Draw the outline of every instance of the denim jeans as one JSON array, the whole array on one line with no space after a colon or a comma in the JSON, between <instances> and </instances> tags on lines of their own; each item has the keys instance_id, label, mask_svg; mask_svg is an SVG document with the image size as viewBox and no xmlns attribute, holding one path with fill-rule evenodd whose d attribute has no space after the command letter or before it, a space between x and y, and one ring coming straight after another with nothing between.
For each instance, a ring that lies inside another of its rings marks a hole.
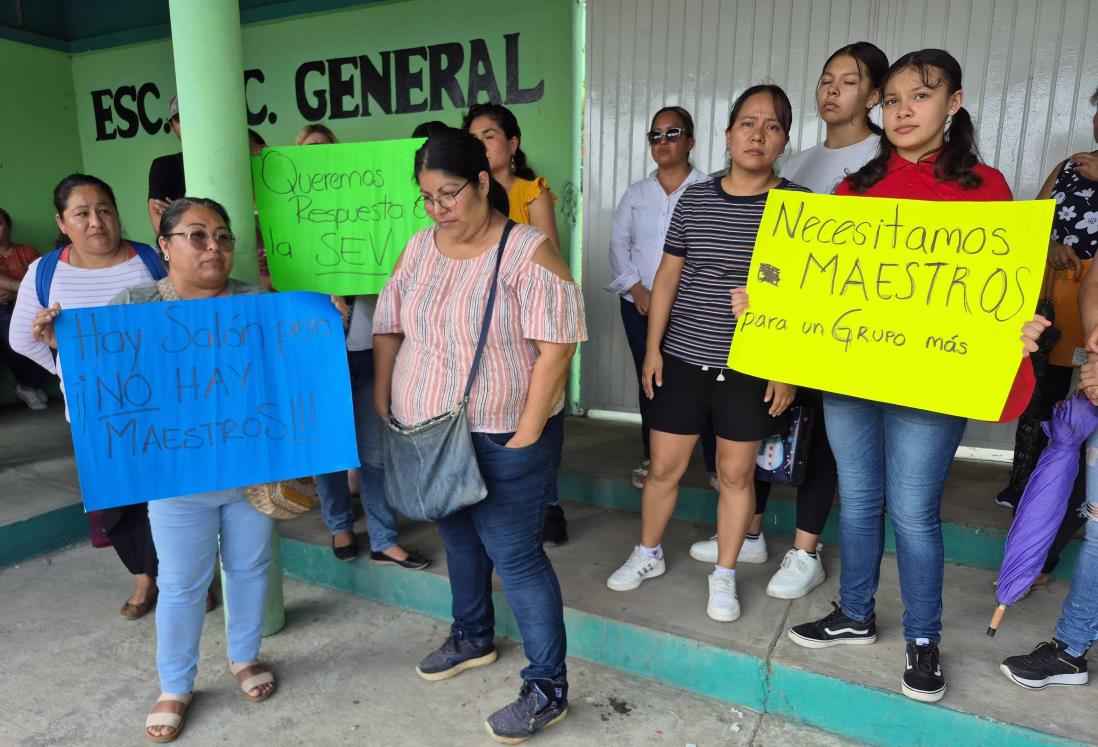
<instances>
[{"instance_id":1,"label":"denim jeans","mask_svg":"<svg viewBox=\"0 0 1098 747\"><path fill-rule=\"evenodd\" d=\"M372 552L383 552L397 544L397 516L385 498L382 452L382 422L373 410L374 368L372 350L350 352L348 357L357 446L359 458L359 482L360 498L367 520L367 529ZM317 489L323 519L331 534L352 531L354 522L346 470L317 476Z\"/></svg>"},{"instance_id":2,"label":"denim jeans","mask_svg":"<svg viewBox=\"0 0 1098 747\"><path fill-rule=\"evenodd\" d=\"M437 521L445 545L452 594L453 632L479 644L494 637L494 612L491 581L493 568L498 572L509 604L518 623L529 664L521 673L524 680L547 679L563 685L566 678L565 660L566 646L562 598L556 574L541 545L541 527L557 471L556 453L563 438L563 414L558 414L548 421L538 442L515 450L504 446L512 434L472 433L473 444L488 493L486 499Z\"/></svg>"},{"instance_id":3,"label":"denim jeans","mask_svg":"<svg viewBox=\"0 0 1098 747\"><path fill-rule=\"evenodd\" d=\"M927 638L936 643L940 642L944 561L940 516L942 489L967 422L962 418L905 407L824 393L824 408L827 434L836 459L839 480L841 545L840 602L846 615L864 621L874 614L874 596L878 586L884 543L884 508L886 503L894 530L900 585L904 605L903 624L905 639Z\"/></svg>"},{"instance_id":4,"label":"denim jeans","mask_svg":"<svg viewBox=\"0 0 1098 747\"><path fill-rule=\"evenodd\" d=\"M199 643L205 617L206 594L214 575L219 542L225 577L224 594L227 608L232 610L227 630L228 657L231 662L256 660L259 650L268 584L268 568L271 558L271 541L274 519L258 512L248 501L242 489L230 489L149 502L148 514L159 559L159 595L156 610L157 648L156 661L163 693L185 694L192 691L199 657Z\"/></svg>"},{"instance_id":5,"label":"denim jeans","mask_svg":"<svg viewBox=\"0 0 1098 747\"><path fill-rule=\"evenodd\" d=\"M642 373L643 363L646 352L648 317L640 314L633 302L620 297L620 310L625 333L635 367L638 383L638 406L642 421L641 432L645 459L650 458L650 430L646 423L646 412L648 401L639 384ZM715 463L716 438L711 426L701 434L701 445L707 471L712 473L716 471Z\"/></svg>"},{"instance_id":6,"label":"denim jeans","mask_svg":"<svg viewBox=\"0 0 1098 747\"><path fill-rule=\"evenodd\" d=\"M1073 573L1070 590L1063 606L1061 616L1056 628L1056 637L1065 644L1067 652L1074 656L1083 656L1098 637L1098 518L1098 435L1098 429L1088 438L1086 453L1086 504L1083 508L1089 512L1086 524L1084 541Z\"/></svg>"}]
</instances>

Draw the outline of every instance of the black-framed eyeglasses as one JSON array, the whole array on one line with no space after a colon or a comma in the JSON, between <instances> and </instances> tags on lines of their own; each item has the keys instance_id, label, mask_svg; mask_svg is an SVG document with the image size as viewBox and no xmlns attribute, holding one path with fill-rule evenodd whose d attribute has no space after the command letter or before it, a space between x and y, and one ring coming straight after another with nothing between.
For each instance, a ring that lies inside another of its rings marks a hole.
<instances>
[{"instance_id":1,"label":"black-framed eyeglasses","mask_svg":"<svg viewBox=\"0 0 1098 747\"><path fill-rule=\"evenodd\" d=\"M472 182L468 179L459 189L454 192L441 192L435 197L421 195L419 200L425 208L432 209L438 207L449 209L453 208L456 203L458 195Z\"/></svg>"},{"instance_id":2,"label":"black-framed eyeglasses","mask_svg":"<svg viewBox=\"0 0 1098 747\"><path fill-rule=\"evenodd\" d=\"M200 250L205 250L211 238L211 233L203 230L197 230L186 232L177 232L164 234L165 237L180 236L186 237L193 247ZM221 231L212 234L212 237L218 248L223 250L230 251L234 249L237 238L232 233Z\"/></svg>"},{"instance_id":3,"label":"black-framed eyeglasses","mask_svg":"<svg viewBox=\"0 0 1098 747\"><path fill-rule=\"evenodd\" d=\"M663 131L657 130L652 130L647 133L647 138L650 144L654 145L658 144L664 139L669 143L677 142L685 133L685 129L678 127L670 127Z\"/></svg>"}]
</instances>

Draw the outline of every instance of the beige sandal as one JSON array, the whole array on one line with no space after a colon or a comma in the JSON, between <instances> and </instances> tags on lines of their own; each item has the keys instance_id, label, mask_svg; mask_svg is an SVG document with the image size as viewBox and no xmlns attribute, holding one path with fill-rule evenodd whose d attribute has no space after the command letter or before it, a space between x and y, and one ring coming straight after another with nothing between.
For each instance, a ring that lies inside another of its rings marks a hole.
<instances>
[{"instance_id":1,"label":"beige sandal","mask_svg":"<svg viewBox=\"0 0 1098 747\"><path fill-rule=\"evenodd\" d=\"M161 693L146 720L146 732L149 739L154 742L163 743L174 741L182 733L186 711L192 699L192 693L182 695ZM157 726L169 727L174 730L167 735L154 735L148 729ZM163 703L170 703L169 710L156 710Z\"/></svg>"},{"instance_id":2,"label":"beige sandal","mask_svg":"<svg viewBox=\"0 0 1098 747\"><path fill-rule=\"evenodd\" d=\"M246 699L250 702L257 703L267 699L275 693L275 679L273 674L262 664L257 661L253 661L237 663L230 662L229 669L236 679ZM266 684L272 685L271 689L264 694L254 697L250 692Z\"/></svg>"}]
</instances>

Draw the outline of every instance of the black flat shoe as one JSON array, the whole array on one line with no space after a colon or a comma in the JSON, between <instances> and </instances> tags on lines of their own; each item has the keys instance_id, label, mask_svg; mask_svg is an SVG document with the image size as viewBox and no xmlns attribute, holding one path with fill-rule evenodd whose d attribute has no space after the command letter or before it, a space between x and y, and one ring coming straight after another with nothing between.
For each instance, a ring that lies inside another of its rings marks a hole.
<instances>
[{"instance_id":1,"label":"black flat shoe","mask_svg":"<svg viewBox=\"0 0 1098 747\"><path fill-rule=\"evenodd\" d=\"M348 545L341 547L336 547L334 543L334 536L332 539L332 547L334 555L337 559L345 562L349 562L358 558L359 554L359 548L357 538L353 536L352 542Z\"/></svg>"},{"instance_id":2,"label":"black flat shoe","mask_svg":"<svg viewBox=\"0 0 1098 747\"><path fill-rule=\"evenodd\" d=\"M408 557L404 560L397 560L381 552L377 552L371 551L370 556L371 561L378 564L392 564L408 570L421 570L425 568L430 564L430 560L422 555L414 551L409 551Z\"/></svg>"}]
</instances>

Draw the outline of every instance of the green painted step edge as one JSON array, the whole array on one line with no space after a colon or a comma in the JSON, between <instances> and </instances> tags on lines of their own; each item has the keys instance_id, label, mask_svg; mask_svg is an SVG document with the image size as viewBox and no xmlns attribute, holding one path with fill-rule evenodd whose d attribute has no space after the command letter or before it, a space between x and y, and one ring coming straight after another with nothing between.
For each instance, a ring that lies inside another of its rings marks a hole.
<instances>
[{"instance_id":1,"label":"green painted step edge","mask_svg":"<svg viewBox=\"0 0 1098 747\"><path fill-rule=\"evenodd\" d=\"M999 528L970 526L951 522L942 522L942 529L946 561L997 571L1001 564L1007 531ZM641 493L625 479L561 471L558 491L563 500L590 504L631 512L640 512ZM716 494L708 489L682 487L674 513L675 518L715 526ZM796 529L795 503L789 500L770 499L764 521L764 530L793 536ZM1077 538L1071 541L1062 555L1061 561L1052 574L1054 578L1070 580L1082 542ZM821 538L824 543L837 544L839 539L838 511L832 511ZM886 552L895 553L895 540L890 521L886 518Z\"/></svg>"},{"instance_id":2,"label":"green painted step edge","mask_svg":"<svg viewBox=\"0 0 1098 747\"><path fill-rule=\"evenodd\" d=\"M89 537L89 529L82 503L77 503L49 511L22 521L0 526L0 568L18 563L42 554L48 553L73 544Z\"/></svg>"},{"instance_id":3,"label":"green painted step edge","mask_svg":"<svg viewBox=\"0 0 1098 747\"><path fill-rule=\"evenodd\" d=\"M915 702L901 695L766 661L743 653L565 607L569 655L666 683L675 687L743 707L772 714L861 741L898 747L940 743L946 733L953 744L990 744L1017 747L1077 744L1023 727L933 705ZM444 621L450 621L450 592L446 578L430 572L415 573L364 563L342 563L333 559L328 546L282 537L284 573L291 578L344 591ZM493 599L497 613L497 634L516 640L522 639L503 594L495 593Z\"/></svg>"}]
</instances>

